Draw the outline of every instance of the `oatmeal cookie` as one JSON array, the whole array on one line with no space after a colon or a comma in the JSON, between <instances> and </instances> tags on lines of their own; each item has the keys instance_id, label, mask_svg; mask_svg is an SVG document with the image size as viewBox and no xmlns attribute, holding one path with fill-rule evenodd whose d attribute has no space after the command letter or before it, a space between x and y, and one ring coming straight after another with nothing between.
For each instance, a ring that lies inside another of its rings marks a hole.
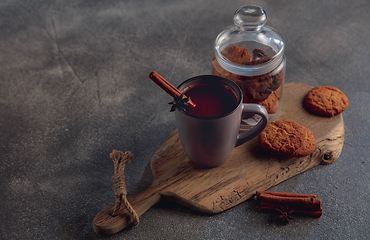
<instances>
[{"instance_id":1,"label":"oatmeal cookie","mask_svg":"<svg viewBox=\"0 0 370 240\"><path fill-rule=\"evenodd\" d=\"M331 117L340 113L344 111L348 107L349 103L348 99L344 93L337 88L330 86L321 86L313 88L309 91L305 97L304 102L305 105L309 110L318 115Z\"/></svg>"},{"instance_id":2,"label":"oatmeal cookie","mask_svg":"<svg viewBox=\"0 0 370 240\"><path fill-rule=\"evenodd\" d=\"M252 58L248 50L244 48L235 45L230 47L229 47L223 51L222 52L223 56L232 62L239 64L244 65L250 64L252 62Z\"/></svg>"},{"instance_id":3,"label":"oatmeal cookie","mask_svg":"<svg viewBox=\"0 0 370 240\"><path fill-rule=\"evenodd\" d=\"M274 114L278 111L279 107L280 95L280 89L282 88L280 88L278 89L270 94L270 95L267 99L263 101L258 103L258 104L262 105L266 109L269 114Z\"/></svg>"},{"instance_id":4,"label":"oatmeal cookie","mask_svg":"<svg viewBox=\"0 0 370 240\"><path fill-rule=\"evenodd\" d=\"M264 150L273 154L277 154L286 156L291 157L303 157L308 155L312 153L316 148L316 141L314 136L312 132L305 127L301 125L296 122L289 120L277 120L279 121L274 121L268 124L264 130L258 135L258 141Z\"/></svg>"}]
</instances>

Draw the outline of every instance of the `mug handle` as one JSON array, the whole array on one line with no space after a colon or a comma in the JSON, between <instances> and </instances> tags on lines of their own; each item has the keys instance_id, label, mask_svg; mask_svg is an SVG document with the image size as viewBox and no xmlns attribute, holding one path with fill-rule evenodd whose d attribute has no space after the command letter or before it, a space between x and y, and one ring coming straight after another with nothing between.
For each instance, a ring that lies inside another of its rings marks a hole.
<instances>
[{"instance_id":1,"label":"mug handle","mask_svg":"<svg viewBox=\"0 0 370 240\"><path fill-rule=\"evenodd\" d=\"M253 115L256 114L262 117L262 118L258 123L258 124L251 129L245 132L238 135L235 147L240 145L248 141L256 136L261 132L262 132L268 123L268 119L269 119L267 110L262 106L257 104L243 104L242 117L241 119L245 119L248 118Z\"/></svg>"}]
</instances>

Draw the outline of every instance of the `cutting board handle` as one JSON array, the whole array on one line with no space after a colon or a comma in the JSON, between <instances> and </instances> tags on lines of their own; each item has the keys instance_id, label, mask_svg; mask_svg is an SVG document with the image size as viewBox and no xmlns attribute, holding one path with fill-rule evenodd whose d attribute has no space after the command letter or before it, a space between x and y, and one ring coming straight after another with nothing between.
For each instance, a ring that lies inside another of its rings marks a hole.
<instances>
[{"instance_id":1,"label":"cutting board handle","mask_svg":"<svg viewBox=\"0 0 370 240\"><path fill-rule=\"evenodd\" d=\"M115 203L99 212L95 217L93 221L93 228L95 232L101 235L106 235L113 234L120 231L125 228L132 223L132 218L126 213L124 209L116 216L111 216L115 205ZM131 205L136 212L139 217L146 211L151 207L160 201L161 197L158 187L152 186L144 191L128 199Z\"/></svg>"}]
</instances>

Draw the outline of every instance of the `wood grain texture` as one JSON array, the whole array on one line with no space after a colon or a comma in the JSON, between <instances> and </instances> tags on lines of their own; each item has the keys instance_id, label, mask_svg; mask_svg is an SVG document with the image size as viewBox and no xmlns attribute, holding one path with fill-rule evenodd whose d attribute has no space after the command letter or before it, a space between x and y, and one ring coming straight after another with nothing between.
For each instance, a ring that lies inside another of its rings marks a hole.
<instances>
[{"instance_id":1,"label":"wood grain texture","mask_svg":"<svg viewBox=\"0 0 370 240\"><path fill-rule=\"evenodd\" d=\"M129 201L139 216L164 197L168 200L174 201L198 211L210 214L218 213L228 209L252 197L257 190L265 190L281 182L320 164L331 164L339 158L344 142L344 126L341 114L330 118L313 115L303 107L303 100L306 94L312 87L297 83L290 83L284 85L283 107L278 119L289 119L295 121L308 128L315 136L317 147L311 155L299 158L285 158L266 154L260 147L256 138L234 149L228 161L221 166L211 169L201 169L191 164L183 151L176 129L172 131L159 150L155 153L150 162L154 178L153 184L145 191L129 199ZM110 215L113 209L113 205L98 213L93 222L94 230L100 234L112 234L121 230L133 221L123 212L119 215L114 217Z\"/></svg>"}]
</instances>

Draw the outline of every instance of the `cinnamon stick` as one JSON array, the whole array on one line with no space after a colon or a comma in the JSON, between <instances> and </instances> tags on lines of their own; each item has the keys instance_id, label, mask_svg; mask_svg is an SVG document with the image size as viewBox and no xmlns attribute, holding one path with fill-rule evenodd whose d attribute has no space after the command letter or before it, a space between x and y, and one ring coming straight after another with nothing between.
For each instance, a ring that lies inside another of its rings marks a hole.
<instances>
[{"instance_id":1,"label":"cinnamon stick","mask_svg":"<svg viewBox=\"0 0 370 240\"><path fill-rule=\"evenodd\" d=\"M149 78L165 91L170 95L173 97L180 97L182 93L175 87L160 75L156 72L154 71L150 73ZM186 103L190 106L194 108L196 105L189 99L190 100ZM187 98L184 94L182 98Z\"/></svg>"},{"instance_id":2,"label":"cinnamon stick","mask_svg":"<svg viewBox=\"0 0 370 240\"><path fill-rule=\"evenodd\" d=\"M310 197L285 197L267 194L259 194L261 195L257 198L263 202L275 203L276 204L294 206L305 208L313 210L317 210L321 209L321 200L316 198Z\"/></svg>"},{"instance_id":3,"label":"cinnamon stick","mask_svg":"<svg viewBox=\"0 0 370 240\"><path fill-rule=\"evenodd\" d=\"M294 214L302 215L314 217L319 217L322 215L322 211L321 200L317 198L317 196L313 194L290 193L282 192L260 191L256 191L256 198L261 201L260 210L263 211L270 211L278 209L281 206L287 206L291 210L292 210Z\"/></svg>"},{"instance_id":4,"label":"cinnamon stick","mask_svg":"<svg viewBox=\"0 0 370 240\"><path fill-rule=\"evenodd\" d=\"M261 194L267 194L276 196L287 197L302 197L317 198L317 195L311 194L292 193L285 192L281 192L263 191L256 191L257 200Z\"/></svg>"}]
</instances>

